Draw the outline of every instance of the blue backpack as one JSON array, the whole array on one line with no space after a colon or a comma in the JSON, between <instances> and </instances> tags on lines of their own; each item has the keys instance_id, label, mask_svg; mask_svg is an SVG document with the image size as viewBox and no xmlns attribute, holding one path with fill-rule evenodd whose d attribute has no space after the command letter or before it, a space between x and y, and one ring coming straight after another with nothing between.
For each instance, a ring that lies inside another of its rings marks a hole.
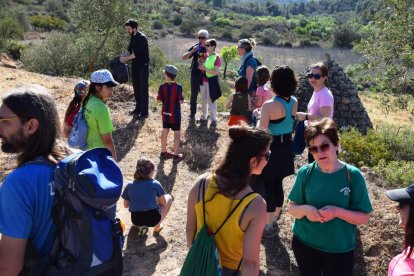
<instances>
[{"instance_id":1,"label":"blue backpack","mask_svg":"<svg viewBox=\"0 0 414 276\"><path fill-rule=\"evenodd\" d=\"M51 251L48 256L36 258L33 249L26 251L24 270L20 275L61 275L65 276L86 275L122 275L123 265L122 257L123 233L120 220L116 218L116 203L120 197L123 184L123 177L120 169L113 159L109 150L105 148L96 148L83 152L75 153L60 161L55 169L53 178L55 189L55 200L52 212L52 218L56 227L56 234ZM33 161L44 163L48 161Z\"/></svg>"},{"instance_id":2,"label":"blue backpack","mask_svg":"<svg viewBox=\"0 0 414 276\"><path fill-rule=\"evenodd\" d=\"M87 139L88 127L84 114L84 109L82 108L76 115L73 122L73 127L68 138L68 144L70 147L77 148L83 150L87 148Z\"/></svg>"}]
</instances>

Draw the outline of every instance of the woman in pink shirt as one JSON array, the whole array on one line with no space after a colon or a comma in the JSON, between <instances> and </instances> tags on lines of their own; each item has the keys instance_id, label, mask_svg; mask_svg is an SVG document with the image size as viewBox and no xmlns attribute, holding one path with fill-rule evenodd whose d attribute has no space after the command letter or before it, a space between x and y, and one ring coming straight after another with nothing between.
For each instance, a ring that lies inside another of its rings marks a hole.
<instances>
[{"instance_id":1,"label":"woman in pink shirt","mask_svg":"<svg viewBox=\"0 0 414 276\"><path fill-rule=\"evenodd\" d=\"M388 276L403 276L414 275L414 258L413 256L414 242L414 184L413 183L412 185L406 188L390 190L387 191L386 194L391 200L398 202L397 209L400 215L399 227L405 229L404 249L402 253L394 257L391 261L388 268Z\"/></svg>"},{"instance_id":2,"label":"woman in pink shirt","mask_svg":"<svg viewBox=\"0 0 414 276\"><path fill-rule=\"evenodd\" d=\"M334 98L332 93L326 86L328 79L328 69L326 65L321 62L312 65L309 74L307 75L310 84L314 90L311 98L308 104L306 113L302 112L297 112L296 119L300 121L314 121L319 120L325 117L333 118L334 106ZM312 154L308 154L308 162L310 163L314 161ZM307 126L307 122L305 122L305 126Z\"/></svg>"}]
</instances>

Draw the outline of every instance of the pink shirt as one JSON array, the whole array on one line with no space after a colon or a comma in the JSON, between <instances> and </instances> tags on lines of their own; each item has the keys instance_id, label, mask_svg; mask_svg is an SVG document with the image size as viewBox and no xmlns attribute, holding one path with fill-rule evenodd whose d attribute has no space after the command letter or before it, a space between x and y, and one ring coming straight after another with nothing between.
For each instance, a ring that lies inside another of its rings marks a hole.
<instances>
[{"instance_id":1,"label":"pink shirt","mask_svg":"<svg viewBox=\"0 0 414 276\"><path fill-rule=\"evenodd\" d=\"M262 101L263 102L259 103L256 102L255 108L261 108L266 101L272 99L273 96L271 91L267 89L269 88L268 87L266 84L259 86L256 91L256 100L260 95L262 99Z\"/></svg>"},{"instance_id":2,"label":"pink shirt","mask_svg":"<svg viewBox=\"0 0 414 276\"><path fill-rule=\"evenodd\" d=\"M316 92L314 91L312 96L308 104L307 108L310 115L323 116L320 112L320 108L323 107L331 107L330 115L329 117L333 118L333 116L334 100L333 95L330 90L326 87L325 87L320 90Z\"/></svg>"},{"instance_id":3,"label":"pink shirt","mask_svg":"<svg viewBox=\"0 0 414 276\"><path fill-rule=\"evenodd\" d=\"M406 260L406 254L404 250L402 253L394 257L391 261L388 268L388 276L403 276L414 275L414 259L410 258Z\"/></svg>"}]
</instances>

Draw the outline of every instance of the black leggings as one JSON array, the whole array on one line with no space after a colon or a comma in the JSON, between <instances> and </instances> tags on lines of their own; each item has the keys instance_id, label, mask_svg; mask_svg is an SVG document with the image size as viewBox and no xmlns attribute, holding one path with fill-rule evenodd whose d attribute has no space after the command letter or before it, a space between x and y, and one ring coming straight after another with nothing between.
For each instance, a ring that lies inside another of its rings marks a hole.
<instances>
[{"instance_id":1,"label":"black leggings","mask_svg":"<svg viewBox=\"0 0 414 276\"><path fill-rule=\"evenodd\" d=\"M301 276L317 276L321 275L326 276L351 276L353 272L354 262L354 252L350 251L345 253L329 253L318 250L308 246L303 243L293 234L292 245L292 249L297 262L300 273Z\"/></svg>"},{"instance_id":2,"label":"black leggings","mask_svg":"<svg viewBox=\"0 0 414 276\"><path fill-rule=\"evenodd\" d=\"M277 207L281 207L283 206L284 198L284 194L282 184L283 180L284 179L280 177L278 178L264 178L265 194L265 198L267 205L267 212L274 212L276 208Z\"/></svg>"}]
</instances>

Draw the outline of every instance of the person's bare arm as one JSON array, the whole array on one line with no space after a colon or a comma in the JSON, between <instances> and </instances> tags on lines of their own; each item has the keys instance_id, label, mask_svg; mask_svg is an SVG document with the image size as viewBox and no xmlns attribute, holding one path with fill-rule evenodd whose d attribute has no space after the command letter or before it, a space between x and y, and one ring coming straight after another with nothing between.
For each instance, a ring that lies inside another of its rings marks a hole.
<instances>
[{"instance_id":1,"label":"person's bare arm","mask_svg":"<svg viewBox=\"0 0 414 276\"><path fill-rule=\"evenodd\" d=\"M112 156L115 161L117 161L117 155L115 149L113 138L111 133L106 133L108 134L102 134L101 137L102 141L106 148L111 151Z\"/></svg>"},{"instance_id":2,"label":"person's bare arm","mask_svg":"<svg viewBox=\"0 0 414 276\"><path fill-rule=\"evenodd\" d=\"M248 86L249 88L253 79L254 71L256 71L252 68L254 67L248 66L246 70L246 77L248 81Z\"/></svg>"},{"instance_id":3,"label":"person's bare arm","mask_svg":"<svg viewBox=\"0 0 414 276\"><path fill-rule=\"evenodd\" d=\"M188 197L187 210L186 234L187 247L190 248L193 242L197 227L197 218L196 213L195 206L198 202L198 191L200 187L200 182L203 180L199 178L195 183L191 189Z\"/></svg>"},{"instance_id":4,"label":"person's bare arm","mask_svg":"<svg viewBox=\"0 0 414 276\"><path fill-rule=\"evenodd\" d=\"M157 197L157 201L158 205L162 206L166 206L167 203L164 195L159 196L161 197Z\"/></svg>"},{"instance_id":5,"label":"person's bare arm","mask_svg":"<svg viewBox=\"0 0 414 276\"><path fill-rule=\"evenodd\" d=\"M252 111L252 99L250 95L248 95L248 111Z\"/></svg>"},{"instance_id":6,"label":"person's bare arm","mask_svg":"<svg viewBox=\"0 0 414 276\"><path fill-rule=\"evenodd\" d=\"M340 207L334 206L325 206L319 210L319 212L325 222L329 221L335 218L339 218L351 224L356 224L354 225L363 224L367 224L369 220L371 214L369 213L364 213L360 211L358 211L348 210Z\"/></svg>"},{"instance_id":7,"label":"person's bare arm","mask_svg":"<svg viewBox=\"0 0 414 276\"><path fill-rule=\"evenodd\" d=\"M232 108L232 104L234 95L233 93L232 96L231 94L226 105L226 109L229 110Z\"/></svg>"},{"instance_id":8,"label":"person's bare arm","mask_svg":"<svg viewBox=\"0 0 414 276\"><path fill-rule=\"evenodd\" d=\"M182 59L182 60L186 60L190 58L197 50L197 47L193 47L193 49L189 51L187 51L187 52L183 54Z\"/></svg>"},{"instance_id":9,"label":"person's bare arm","mask_svg":"<svg viewBox=\"0 0 414 276\"><path fill-rule=\"evenodd\" d=\"M310 205L302 204L304 205L299 205L294 202L290 201L288 209L288 213L290 214L297 219L301 219L306 216L310 221L315 222L324 222L324 221L318 210L314 206Z\"/></svg>"},{"instance_id":10,"label":"person's bare arm","mask_svg":"<svg viewBox=\"0 0 414 276\"><path fill-rule=\"evenodd\" d=\"M124 208L129 208L129 201L125 199L124 200Z\"/></svg>"},{"instance_id":11,"label":"person's bare arm","mask_svg":"<svg viewBox=\"0 0 414 276\"><path fill-rule=\"evenodd\" d=\"M322 116L312 115L309 114L304 112L297 112L297 119L301 121L306 120L306 115L308 116L308 120L313 121L322 119L326 117L330 117L330 113L332 109L333 108L328 106L326 107L320 107L320 112Z\"/></svg>"},{"instance_id":12,"label":"person's bare arm","mask_svg":"<svg viewBox=\"0 0 414 276\"><path fill-rule=\"evenodd\" d=\"M127 56L122 57L124 56L122 56L120 57L120 61L123 63L125 63L130 60L135 59L136 57L134 53L131 54Z\"/></svg>"},{"instance_id":13,"label":"person's bare arm","mask_svg":"<svg viewBox=\"0 0 414 276\"><path fill-rule=\"evenodd\" d=\"M15 238L3 235L1 235L0 242L0 275L5 276L12 276L18 275L21 271L23 267L26 244L27 244L27 239L23 239Z\"/></svg>"},{"instance_id":14,"label":"person's bare arm","mask_svg":"<svg viewBox=\"0 0 414 276\"><path fill-rule=\"evenodd\" d=\"M265 103L262 107L261 109L260 120L258 125L260 129L265 130L267 130L269 125L270 117L270 104L272 103Z\"/></svg>"},{"instance_id":15,"label":"person's bare arm","mask_svg":"<svg viewBox=\"0 0 414 276\"><path fill-rule=\"evenodd\" d=\"M250 219L247 228L245 232L243 246L243 257L241 265L241 275L246 276L255 275L259 275L260 263L260 245L264 227L266 222L266 203L263 198L259 196L254 199L248 207L248 208L243 219L248 218Z\"/></svg>"},{"instance_id":16,"label":"person's bare arm","mask_svg":"<svg viewBox=\"0 0 414 276\"><path fill-rule=\"evenodd\" d=\"M211 70L206 68L203 66L203 70L207 73L213 75L214 75L214 76L219 74L219 70L220 68L219 66L215 66L215 68Z\"/></svg>"}]
</instances>

